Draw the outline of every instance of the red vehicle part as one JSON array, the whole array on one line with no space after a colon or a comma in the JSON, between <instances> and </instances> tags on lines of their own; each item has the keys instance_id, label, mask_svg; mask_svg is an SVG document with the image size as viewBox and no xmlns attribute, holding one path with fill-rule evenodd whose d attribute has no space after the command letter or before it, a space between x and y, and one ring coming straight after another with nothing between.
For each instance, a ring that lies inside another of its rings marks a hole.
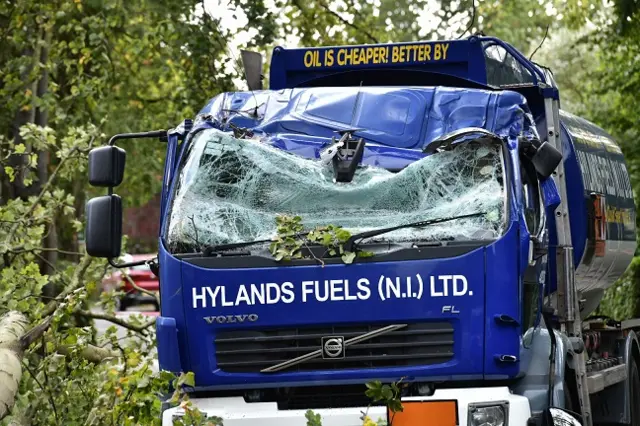
<instances>
[{"instance_id":1,"label":"red vehicle part","mask_svg":"<svg viewBox=\"0 0 640 426\"><path fill-rule=\"evenodd\" d=\"M125 293L119 300L119 304L118 309L124 311L130 306L146 304L153 304L158 312L159 310L158 294L159 290L159 280L151 270L148 265L145 264L119 270L117 270L103 281L105 289L116 287ZM140 255L127 255L123 256L123 261L128 262L134 262L142 260L152 260L156 255L154 254L144 254ZM155 297L145 292L141 292L138 288L154 293Z\"/></svg>"}]
</instances>

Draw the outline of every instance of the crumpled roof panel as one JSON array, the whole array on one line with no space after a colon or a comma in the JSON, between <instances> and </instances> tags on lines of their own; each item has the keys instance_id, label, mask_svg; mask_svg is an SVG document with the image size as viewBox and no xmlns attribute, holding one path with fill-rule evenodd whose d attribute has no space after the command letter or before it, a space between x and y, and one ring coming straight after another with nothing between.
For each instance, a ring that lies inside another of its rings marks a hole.
<instances>
[{"instance_id":1,"label":"crumpled roof panel","mask_svg":"<svg viewBox=\"0 0 640 426\"><path fill-rule=\"evenodd\" d=\"M316 145L306 137L311 136L319 139L321 146L339 130L354 128L363 129L355 135L365 138L368 144L405 150L421 150L431 141L450 132L467 127L480 127L502 136L516 136L522 132L536 135L536 130L525 98L517 92L443 87L324 87L318 88L286 89L278 91L233 92L220 94L214 98L200 111L199 116L206 116L222 123L231 123L271 135L275 139L281 138L289 140L277 142L282 148L303 151L305 156L312 155L303 145ZM303 136L300 146L288 142L295 136ZM257 107L258 117L251 116Z\"/></svg>"}]
</instances>

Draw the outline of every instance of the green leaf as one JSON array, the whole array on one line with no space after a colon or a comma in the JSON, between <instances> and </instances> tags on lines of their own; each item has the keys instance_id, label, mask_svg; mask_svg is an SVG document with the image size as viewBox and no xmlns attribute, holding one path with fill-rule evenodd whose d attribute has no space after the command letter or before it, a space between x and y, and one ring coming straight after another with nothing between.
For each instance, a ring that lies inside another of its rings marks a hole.
<instances>
[{"instance_id":1,"label":"green leaf","mask_svg":"<svg viewBox=\"0 0 640 426\"><path fill-rule=\"evenodd\" d=\"M322 426L322 420L320 414L317 414L312 411L313 410L309 410L305 413L305 417L307 421L306 425L309 426Z\"/></svg>"},{"instance_id":2,"label":"green leaf","mask_svg":"<svg viewBox=\"0 0 640 426\"><path fill-rule=\"evenodd\" d=\"M354 260L356 257L356 253L354 252L347 252L341 256L342 259L345 264L351 264Z\"/></svg>"},{"instance_id":3,"label":"green leaf","mask_svg":"<svg viewBox=\"0 0 640 426\"><path fill-rule=\"evenodd\" d=\"M386 400L391 400L393 397L393 393L390 386L388 385L384 385L381 389L381 393L382 397Z\"/></svg>"},{"instance_id":4,"label":"green leaf","mask_svg":"<svg viewBox=\"0 0 640 426\"><path fill-rule=\"evenodd\" d=\"M26 148L24 144L21 143L16 145L15 144L14 151L17 154L22 154L26 152Z\"/></svg>"},{"instance_id":5,"label":"green leaf","mask_svg":"<svg viewBox=\"0 0 640 426\"><path fill-rule=\"evenodd\" d=\"M349 231L343 229L340 229L336 230L336 236L340 242L344 243L345 242L351 237L351 235Z\"/></svg>"},{"instance_id":6,"label":"green leaf","mask_svg":"<svg viewBox=\"0 0 640 426\"><path fill-rule=\"evenodd\" d=\"M393 412L402 412L403 410L403 406L401 402L401 401L396 399L396 400L389 401L388 404L389 409Z\"/></svg>"},{"instance_id":7,"label":"green leaf","mask_svg":"<svg viewBox=\"0 0 640 426\"><path fill-rule=\"evenodd\" d=\"M15 178L14 171L15 170L11 167L9 166L4 166L4 170L6 175L10 177L9 178L10 182L13 182Z\"/></svg>"},{"instance_id":8,"label":"green leaf","mask_svg":"<svg viewBox=\"0 0 640 426\"><path fill-rule=\"evenodd\" d=\"M366 387L369 389L377 389L381 388L382 385L380 381L378 380L374 380L376 381L371 381L366 383Z\"/></svg>"},{"instance_id":9,"label":"green leaf","mask_svg":"<svg viewBox=\"0 0 640 426\"><path fill-rule=\"evenodd\" d=\"M183 383L188 386L192 387L195 386L195 377L193 372L187 372L184 377L184 379Z\"/></svg>"}]
</instances>

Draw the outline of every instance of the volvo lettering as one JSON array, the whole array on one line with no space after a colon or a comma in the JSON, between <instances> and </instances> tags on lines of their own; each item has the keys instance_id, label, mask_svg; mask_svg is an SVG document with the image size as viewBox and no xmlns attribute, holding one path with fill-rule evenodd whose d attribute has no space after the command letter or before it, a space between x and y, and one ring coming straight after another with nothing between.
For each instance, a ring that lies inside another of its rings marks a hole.
<instances>
[{"instance_id":1,"label":"volvo lettering","mask_svg":"<svg viewBox=\"0 0 640 426\"><path fill-rule=\"evenodd\" d=\"M255 314L250 314L248 315L245 314L241 315L236 315L216 316L212 316L204 317L205 321L209 324L217 323L222 324L234 323L253 322L257 321L259 317Z\"/></svg>"}]
</instances>

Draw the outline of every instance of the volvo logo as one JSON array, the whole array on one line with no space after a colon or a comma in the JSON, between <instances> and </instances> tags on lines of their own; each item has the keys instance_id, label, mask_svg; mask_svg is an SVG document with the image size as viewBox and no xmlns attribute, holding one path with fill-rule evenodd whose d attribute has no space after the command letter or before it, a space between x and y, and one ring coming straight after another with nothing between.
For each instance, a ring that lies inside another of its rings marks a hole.
<instances>
[{"instance_id":1,"label":"volvo logo","mask_svg":"<svg viewBox=\"0 0 640 426\"><path fill-rule=\"evenodd\" d=\"M209 324L217 323L218 324L238 323L251 322L255 322L259 318L257 314L243 314L241 315L232 315L210 316L204 317L204 320Z\"/></svg>"},{"instance_id":2,"label":"volvo logo","mask_svg":"<svg viewBox=\"0 0 640 426\"><path fill-rule=\"evenodd\" d=\"M344 337L340 336L327 336L322 338L322 355L324 359L345 358L345 352Z\"/></svg>"}]
</instances>

